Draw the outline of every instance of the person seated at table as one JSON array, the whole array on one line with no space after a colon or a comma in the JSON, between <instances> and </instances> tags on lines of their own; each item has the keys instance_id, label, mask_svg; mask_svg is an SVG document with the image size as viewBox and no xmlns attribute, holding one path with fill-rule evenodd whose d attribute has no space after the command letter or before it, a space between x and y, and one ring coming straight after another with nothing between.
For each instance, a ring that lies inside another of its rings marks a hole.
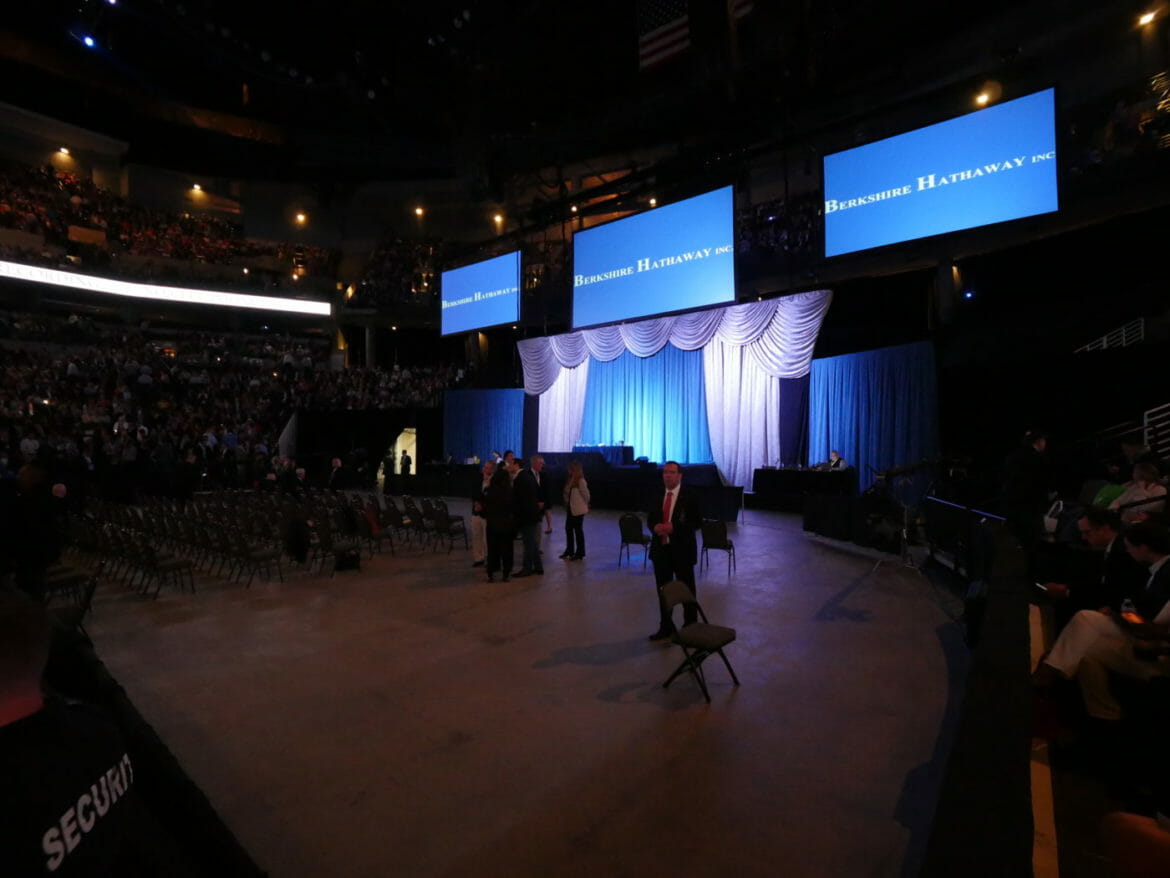
<instances>
[{"instance_id":1,"label":"person seated at table","mask_svg":"<svg viewBox=\"0 0 1170 878\"><path fill-rule=\"evenodd\" d=\"M829 456L827 467L830 470L845 470L848 466L847 461L843 458L842 458L837 450L831 450Z\"/></svg>"}]
</instances>

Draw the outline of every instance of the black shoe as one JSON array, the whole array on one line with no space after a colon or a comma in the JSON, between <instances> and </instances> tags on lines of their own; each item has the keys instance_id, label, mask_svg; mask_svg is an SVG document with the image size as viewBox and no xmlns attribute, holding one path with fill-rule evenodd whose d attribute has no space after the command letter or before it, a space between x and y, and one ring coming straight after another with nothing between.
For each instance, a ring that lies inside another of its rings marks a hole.
<instances>
[{"instance_id":1,"label":"black shoe","mask_svg":"<svg viewBox=\"0 0 1170 878\"><path fill-rule=\"evenodd\" d=\"M574 561L579 561L584 560L585 556L584 554L579 554L575 555L569 556L569 560Z\"/></svg>"},{"instance_id":2,"label":"black shoe","mask_svg":"<svg viewBox=\"0 0 1170 878\"><path fill-rule=\"evenodd\" d=\"M673 629L667 629L661 628L647 638L651 641L668 641L673 637L675 633Z\"/></svg>"},{"instance_id":3,"label":"black shoe","mask_svg":"<svg viewBox=\"0 0 1170 878\"><path fill-rule=\"evenodd\" d=\"M567 551L562 553L559 557L560 559L571 560L575 557Z\"/></svg>"},{"instance_id":4,"label":"black shoe","mask_svg":"<svg viewBox=\"0 0 1170 878\"><path fill-rule=\"evenodd\" d=\"M515 578L527 577L532 575L532 571L519 570L512 573L512 576Z\"/></svg>"},{"instance_id":5,"label":"black shoe","mask_svg":"<svg viewBox=\"0 0 1170 878\"><path fill-rule=\"evenodd\" d=\"M473 568L479 567L483 567L485 562L483 561L475 561L472 565Z\"/></svg>"}]
</instances>

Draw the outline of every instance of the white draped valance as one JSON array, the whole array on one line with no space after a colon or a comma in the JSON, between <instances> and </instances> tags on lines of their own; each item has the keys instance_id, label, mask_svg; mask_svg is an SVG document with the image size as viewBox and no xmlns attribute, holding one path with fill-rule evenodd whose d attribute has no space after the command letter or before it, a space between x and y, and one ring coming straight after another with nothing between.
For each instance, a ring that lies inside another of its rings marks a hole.
<instances>
[{"instance_id":1,"label":"white draped valance","mask_svg":"<svg viewBox=\"0 0 1170 878\"><path fill-rule=\"evenodd\" d=\"M524 372L524 390L531 395L543 394L556 382L563 368L576 368L590 357L605 362L615 359L627 350L639 357L651 357L669 343L682 350L699 350L715 338L727 345L747 348L745 352L763 372L774 378L799 378L808 374L817 336L831 300L831 290L818 290L766 301L740 304L712 310L646 320L517 342Z\"/></svg>"}]
</instances>

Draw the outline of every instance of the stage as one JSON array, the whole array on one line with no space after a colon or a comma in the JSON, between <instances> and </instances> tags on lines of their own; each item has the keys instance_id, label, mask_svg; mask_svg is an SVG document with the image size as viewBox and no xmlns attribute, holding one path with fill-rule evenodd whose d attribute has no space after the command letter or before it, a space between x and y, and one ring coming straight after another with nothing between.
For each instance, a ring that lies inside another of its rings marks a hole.
<instances>
[{"instance_id":1,"label":"stage","mask_svg":"<svg viewBox=\"0 0 1170 878\"><path fill-rule=\"evenodd\" d=\"M662 487L661 464L647 462L625 465L614 465L602 455L595 452L569 453L548 452L542 455L546 459L543 477L547 482L555 511L560 512L568 462L575 459L581 463L590 491L590 506L596 510L632 511L644 515L647 499ZM468 465L424 464L417 476L396 476L391 479L392 493L428 496L440 494L469 498L480 482L482 466ZM682 466L684 483L698 492L702 516L732 522L740 516L745 491L739 486L722 486L716 466L712 464L694 464Z\"/></svg>"},{"instance_id":2,"label":"stage","mask_svg":"<svg viewBox=\"0 0 1170 878\"><path fill-rule=\"evenodd\" d=\"M711 620L737 627L739 636L727 653L743 685L736 689L717 659L707 664L712 705L686 676L663 688L679 650L646 641L657 622L652 575L636 550L630 566L617 566L617 513L595 512L586 518L588 558L579 564L560 561L562 531L545 538L545 576L488 584L461 546L450 554L403 548L331 578L296 572L284 583L258 581L249 589L204 576L195 595L165 592L158 601L144 600L109 582L101 586L88 627L100 656L262 868L276 878L331 876L537 876L679 874L914 875L931 819L968 659L957 621L961 599L914 571L867 550L806 536L796 515L750 510L729 532L737 546L738 572L728 575L726 555L716 551L697 583Z\"/></svg>"}]
</instances>

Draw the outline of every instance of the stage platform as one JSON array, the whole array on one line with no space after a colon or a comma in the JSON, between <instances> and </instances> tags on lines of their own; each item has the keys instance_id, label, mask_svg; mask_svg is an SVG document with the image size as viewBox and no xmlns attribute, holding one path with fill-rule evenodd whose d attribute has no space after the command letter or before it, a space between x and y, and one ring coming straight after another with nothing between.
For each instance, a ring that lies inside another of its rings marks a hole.
<instances>
[{"instance_id":1,"label":"stage platform","mask_svg":"<svg viewBox=\"0 0 1170 878\"><path fill-rule=\"evenodd\" d=\"M631 565L618 566L617 513L595 512L586 518L588 557L578 564L557 560L564 541L560 530L545 538L545 575L489 584L461 546L449 554L405 547L333 577L294 572L285 583L258 581L250 588L203 576L195 594L166 592L155 602L103 583L87 625L101 657L259 865L276 878L420 876L569 876L678 874L918 875L966 669L958 594L873 551L807 536L796 515L751 510L729 531L738 551L736 573L718 551L698 579L699 595L712 619L739 629L727 653L743 685L735 688L717 659L707 663L712 705L687 676L661 687L680 657L678 649L646 641L658 622L652 574L635 550Z\"/></svg>"},{"instance_id":2,"label":"stage platform","mask_svg":"<svg viewBox=\"0 0 1170 878\"><path fill-rule=\"evenodd\" d=\"M580 461L590 489L592 508L596 510L632 511L644 514L647 501L662 489L661 465L649 462L615 466L600 453L594 451L579 453L546 453L544 473L555 507L560 506L568 461ZM479 483L481 466L427 464L417 476L394 476L391 482L391 493L397 495L429 496L440 495L469 497ZM703 516L731 522L739 517L743 504L744 491L740 486L722 486L717 467L713 464L689 464L682 467L684 483L698 492Z\"/></svg>"}]
</instances>

